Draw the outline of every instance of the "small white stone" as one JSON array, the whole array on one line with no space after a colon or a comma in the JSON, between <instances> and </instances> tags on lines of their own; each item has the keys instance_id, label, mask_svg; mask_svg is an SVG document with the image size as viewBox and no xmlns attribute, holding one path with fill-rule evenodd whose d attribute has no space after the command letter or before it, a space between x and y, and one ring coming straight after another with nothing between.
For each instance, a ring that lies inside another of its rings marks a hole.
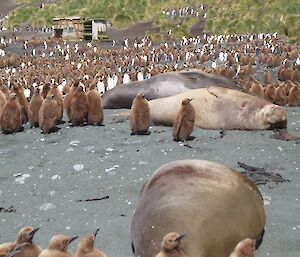
<instances>
[{"instance_id":1,"label":"small white stone","mask_svg":"<svg viewBox=\"0 0 300 257\"><path fill-rule=\"evenodd\" d=\"M54 196L56 192L55 191L51 191L49 194L50 197L53 197Z\"/></svg>"},{"instance_id":2,"label":"small white stone","mask_svg":"<svg viewBox=\"0 0 300 257\"><path fill-rule=\"evenodd\" d=\"M69 144L72 146L78 146L79 143L81 143L77 140L73 140L75 141L71 141Z\"/></svg>"},{"instance_id":3,"label":"small white stone","mask_svg":"<svg viewBox=\"0 0 300 257\"><path fill-rule=\"evenodd\" d=\"M66 151L67 153L72 152L75 150L71 147L69 148L67 148Z\"/></svg>"},{"instance_id":4,"label":"small white stone","mask_svg":"<svg viewBox=\"0 0 300 257\"><path fill-rule=\"evenodd\" d=\"M60 179L60 176L59 175L55 175L50 178L53 180Z\"/></svg>"},{"instance_id":5,"label":"small white stone","mask_svg":"<svg viewBox=\"0 0 300 257\"><path fill-rule=\"evenodd\" d=\"M47 211L51 209L57 208L56 207L54 204L50 203L45 203L39 207L40 210Z\"/></svg>"},{"instance_id":6,"label":"small white stone","mask_svg":"<svg viewBox=\"0 0 300 257\"><path fill-rule=\"evenodd\" d=\"M82 164L75 164L73 167L74 170L76 171L80 171L84 169L84 165Z\"/></svg>"},{"instance_id":7,"label":"small white stone","mask_svg":"<svg viewBox=\"0 0 300 257\"><path fill-rule=\"evenodd\" d=\"M28 174L23 174L22 176L15 179L15 182L20 184L24 184L25 183L25 179L31 176Z\"/></svg>"},{"instance_id":8,"label":"small white stone","mask_svg":"<svg viewBox=\"0 0 300 257\"><path fill-rule=\"evenodd\" d=\"M139 165L144 165L149 164L145 161L139 161Z\"/></svg>"}]
</instances>

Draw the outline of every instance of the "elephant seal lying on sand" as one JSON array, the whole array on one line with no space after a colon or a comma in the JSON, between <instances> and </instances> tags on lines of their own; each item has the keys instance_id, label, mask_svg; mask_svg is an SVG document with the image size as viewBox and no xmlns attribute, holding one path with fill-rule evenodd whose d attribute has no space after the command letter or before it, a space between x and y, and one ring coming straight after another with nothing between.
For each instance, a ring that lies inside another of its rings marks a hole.
<instances>
[{"instance_id":1,"label":"elephant seal lying on sand","mask_svg":"<svg viewBox=\"0 0 300 257\"><path fill-rule=\"evenodd\" d=\"M254 96L235 90L218 87L210 87L199 89L191 90L181 94L169 97L157 99L149 101L151 120L153 123L160 125L172 126L174 120L180 108L182 100L186 98L192 98L191 104L195 109L196 114L195 121L195 126L205 129L217 129L230 130L234 129L249 130L261 130L286 128L287 124L287 113L284 108L278 106L258 97Z\"/></svg>"},{"instance_id":2,"label":"elephant seal lying on sand","mask_svg":"<svg viewBox=\"0 0 300 257\"><path fill-rule=\"evenodd\" d=\"M204 88L211 86L217 86L240 90L234 81L222 76L203 72L196 70L191 71L171 72L163 73L142 81L137 81L114 88L106 92L102 95L103 107L107 109L116 109L125 108L130 109L134 98L141 90L145 95L145 97L149 100L170 96L182 93L191 89Z\"/></svg>"},{"instance_id":3,"label":"elephant seal lying on sand","mask_svg":"<svg viewBox=\"0 0 300 257\"><path fill-rule=\"evenodd\" d=\"M171 231L179 231L187 236L182 242L182 249L188 257L205 257L209 256L228 257L238 243L245 238L255 238L257 247L261 244L265 223L265 214L261 195L255 184L245 176L222 165L202 160L181 160L168 163L156 170L150 178L143 186L137 206L131 224L131 231L132 245L135 256L146 257L154 257L160 250L160 245L162 237Z\"/></svg>"}]
</instances>

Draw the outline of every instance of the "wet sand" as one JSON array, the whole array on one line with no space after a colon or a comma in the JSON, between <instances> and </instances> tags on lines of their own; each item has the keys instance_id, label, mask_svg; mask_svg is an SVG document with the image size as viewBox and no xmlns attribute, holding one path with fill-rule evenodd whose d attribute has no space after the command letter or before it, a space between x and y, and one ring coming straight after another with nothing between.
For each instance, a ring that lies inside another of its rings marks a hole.
<instances>
[{"instance_id":1,"label":"wet sand","mask_svg":"<svg viewBox=\"0 0 300 257\"><path fill-rule=\"evenodd\" d=\"M67 121L57 133L47 135L41 134L39 129L31 129L26 124L25 131L12 135L0 135L0 207L8 208L12 205L15 212L0 212L0 242L13 241L20 228L27 225L41 227L34 240L46 248L50 237L55 234L77 235L81 237L94 231L99 227L100 231L96 245L110 256L118 257L131 256L130 224L141 186L154 171L162 165L170 161L182 159L202 159L214 161L242 171L238 166L237 161L258 167L263 167L268 171L281 174L283 178L291 180L277 185L272 183L259 187L264 197L267 220L265 237L257 256L286 257L295 257L300 256L299 240L300 236L300 158L300 143L281 141L269 138L273 131L226 131L223 139L216 139L221 131L212 131L195 128L193 134L196 138L190 142L191 149L171 140L171 127L151 126L151 136L130 136L128 120L122 123L109 123L112 119L111 114L120 112L120 110L105 110L105 127L69 127ZM290 133L300 136L300 108L287 108L289 115L288 125ZM104 197L109 195L107 199L95 201L77 201ZM74 251L77 242L70 247Z\"/></svg>"}]
</instances>

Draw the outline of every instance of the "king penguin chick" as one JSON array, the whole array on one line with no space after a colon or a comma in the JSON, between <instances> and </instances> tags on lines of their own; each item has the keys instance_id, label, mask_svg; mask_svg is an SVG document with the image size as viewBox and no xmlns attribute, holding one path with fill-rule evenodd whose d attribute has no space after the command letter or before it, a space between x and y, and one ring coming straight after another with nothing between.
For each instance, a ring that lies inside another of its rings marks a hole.
<instances>
[{"instance_id":1,"label":"king penguin chick","mask_svg":"<svg viewBox=\"0 0 300 257\"><path fill-rule=\"evenodd\" d=\"M5 243L0 245L0 257L13 257L17 255L22 249L24 247L30 244L26 242L18 245L15 243Z\"/></svg>"},{"instance_id":2,"label":"king penguin chick","mask_svg":"<svg viewBox=\"0 0 300 257\"><path fill-rule=\"evenodd\" d=\"M83 91L83 87L82 86L78 86L72 95L70 101L70 116L69 120L73 127L74 126L79 126L83 125L87 118L88 112L88 106L86 93Z\"/></svg>"},{"instance_id":3,"label":"king penguin chick","mask_svg":"<svg viewBox=\"0 0 300 257\"><path fill-rule=\"evenodd\" d=\"M47 95L55 95L54 98L54 99L57 103L58 107L57 112L56 124L60 124L62 122L63 114L63 97L61 92L58 88L58 85L52 85Z\"/></svg>"},{"instance_id":4,"label":"king penguin chick","mask_svg":"<svg viewBox=\"0 0 300 257\"><path fill-rule=\"evenodd\" d=\"M39 126L43 133L47 134L56 130L56 125L58 109L58 105L56 100L54 99L55 95L54 94L52 95L47 95L46 100L45 98L43 102L39 112Z\"/></svg>"},{"instance_id":5,"label":"king penguin chick","mask_svg":"<svg viewBox=\"0 0 300 257\"><path fill-rule=\"evenodd\" d=\"M17 98L17 93L12 93L9 97L8 101L5 104L3 108L2 113L0 120L0 122L1 128L4 134L10 134L21 131L23 130L22 123L21 107L19 102Z\"/></svg>"},{"instance_id":6,"label":"king penguin chick","mask_svg":"<svg viewBox=\"0 0 300 257\"><path fill-rule=\"evenodd\" d=\"M170 233L168 233L163 239L161 243L161 251L155 256L158 257L186 257L186 255L182 249L181 249L180 245L181 239L186 235L179 235L178 233L172 232Z\"/></svg>"},{"instance_id":7,"label":"king penguin chick","mask_svg":"<svg viewBox=\"0 0 300 257\"><path fill-rule=\"evenodd\" d=\"M86 95L87 95L88 112L87 121L89 125L95 125L95 124L99 126L102 125L103 121L103 109L101 97L99 93L95 88L95 85L92 85Z\"/></svg>"},{"instance_id":8,"label":"king penguin chick","mask_svg":"<svg viewBox=\"0 0 300 257\"><path fill-rule=\"evenodd\" d=\"M146 135L150 134L148 130L150 126L150 110L148 102L143 92L139 92L133 101L131 108L130 115L130 123L131 135L136 135L134 134L141 135Z\"/></svg>"},{"instance_id":9,"label":"king penguin chick","mask_svg":"<svg viewBox=\"0 0 300 257\"><path fill-rule=\"evenodd\" d=\"M173 123L173 139L176 141L186 141L190 135L192 133L195 119L195 110L193 106L189 103L193 100L189 98L187 98L182 101L182 105Z\"/></svg>"},{"instance_id":10,"label":"king penguin chick","mask_svg":"<svg viewBox=\"0 0 300 257\"><path fill-rule=\"evenodd\" d=\"M247 238L238 243L234 250L233 251L230 255L229 257L257 257L257 255L255 253L255 249L256 241L253 239L251 239Z\"/></svg>"},{"instance_id":11,"label":"king penguin chick","mask_svg":"<svg viewBox=\"0 0 300 257\"><path fill-rule=\"evenodd\" d=\"M69 250L68 249L69 244L79 237L78 236L70 237L63 235L55 235L57 236L53 236L50 241L47 249L43 250L39 256L40 257L73 257L73 255L71 251Z\"/></svg>"},{"instance_id":12,"label":"king penguin chick","mask_svg":"<svg viewBox=\"0 0 300 257\"><path fill-rule=\"evenodd\" d=\"M8 254L14 250L14 248L18 245L14 242L6 242L8 243L4 243L0 244L0 256L7 257Z\"/></svg>"},{"instance_id":13,"label":"king penguin chick","mask_svg":"<svg viewBox=\"0 0 300 257\"><path fill-rule=\"evenodd\" d=\"M24 245L20 248L19 252L14 255L14 256L19 257L38 257L40 253L41 253L43 249L38 245L33 243L32 241L35 234L39 229L40 228L25 227L21 229L17 237L17 238L16 242L18 246L24 243L29 243L25 245Z\"/></svg>"},{"instance_id":14,"label":"king penguin chick","mask_svg":"<svg viewBox=\"0 0 300 257\"><path fill-rule=\"evenodd\" d=\"M75 257L106 257L106 256L103 252L98 250L94 248L94 245L95 239L98 233L99 229L97 229L94 234L85 237L79 242L76 253L75 252Z\"/></svg>"},{"instance_id":15,"label":"king penguin chick","mask_svg":"<svg viewBox=\"0 0 300 257\"><path fill-rule=\"evenodd\" d=\"M29 104L28 111L28 116L29 122L31 127L38 127L39 125L39 111L42 105L44 99L40 93L40 91L37 87L35 94L32 97Z\"/></svg>"},{"instance_id":16,"label":"king penguin chick","mask_svg":"<svg viewBox=\"0 0 300 257\"><path fill-rule=\"evenodd\" d=\"M27 123L28 119L28 102L24 94L24 90L23 86L19 84L15 84L12 88L11 92L17 94L17 98L20 104L21 110L22 123L24 124Z\"/></svg>"}]
</instances>

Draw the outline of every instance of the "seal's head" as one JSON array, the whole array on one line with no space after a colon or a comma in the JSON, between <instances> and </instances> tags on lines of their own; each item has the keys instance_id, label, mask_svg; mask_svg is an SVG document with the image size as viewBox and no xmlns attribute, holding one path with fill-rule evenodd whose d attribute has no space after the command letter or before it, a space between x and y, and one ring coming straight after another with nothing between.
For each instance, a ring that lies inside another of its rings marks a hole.
<instances>
[{"instance_id":1,"label":"seal's head","mask_svg":"<svg viewBox=\"0 0 300 257\"><path fill-rule=\"evenodd\" d=\"M284 108L281 107L277 105L271 104L269 105L267 105L263 108L262 108L260 112L263 114L264 123L266 124L266 128L269 129L275 129L286 128L287 124L287 113Z\"/></svg>"},{"instance_id":2,"label":"seal's head","mask_svg":"<svg viewBox=\"0 0 300 257\"><path fill-rule=\"evenodd\" d=\"M169 233L163 238L161 245L162 250L169 251L171 251L175 249L178 249L180 245L181 239L186 236L185 235L181 235L177 233L173 232Z\"/></svg>"}]
</instances>

